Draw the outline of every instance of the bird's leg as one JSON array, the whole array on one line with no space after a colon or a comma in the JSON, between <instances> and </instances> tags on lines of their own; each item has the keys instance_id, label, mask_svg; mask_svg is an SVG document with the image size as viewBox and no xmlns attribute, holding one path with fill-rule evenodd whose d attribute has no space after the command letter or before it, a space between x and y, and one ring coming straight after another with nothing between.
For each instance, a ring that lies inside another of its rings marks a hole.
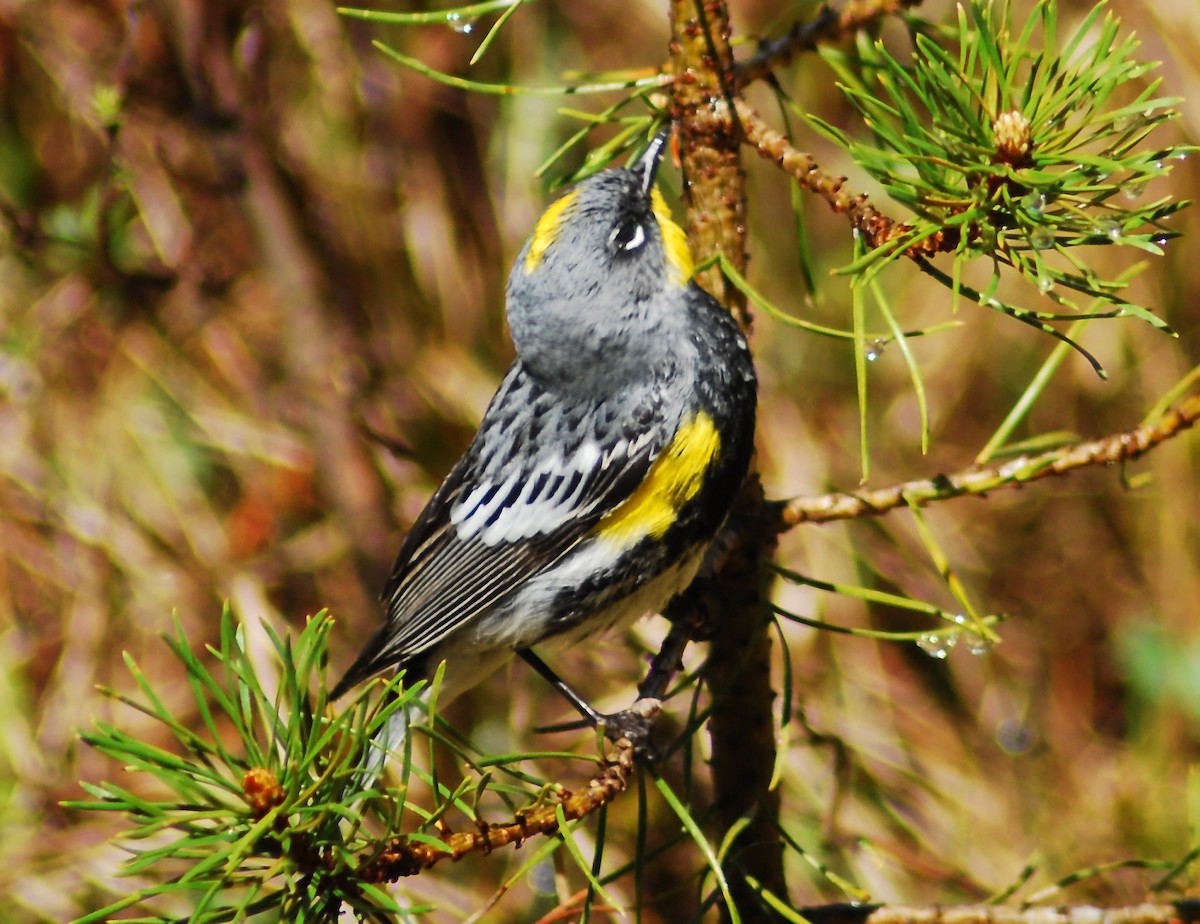
<instances>
[{"instance_id":1,"label":"bird's leg","mask_svg":"<svg viewBox=\"0 0 1200 924\"><path fill-rule=\"evenodd\" d=\"M521 658L554 687L581 715L586 725L603 727L605 737L614 742L624 738L628 739L636 752L643 754L649 753L649 737L653 721L661 706L659 698L643 696L639 687L639 700L629 709L610 715L603 714L594 709L586 700L564 681L531 649L526 648L517 650ZM666 680L660 682L664 690L671 673L668 669ZM574 726L555 726L556 730ZM649 675L654 676L654 664ZM673 659L678 662L678 652Z\"/></svg>"},{"instance_id":2,"label":"bird's leg","mask_svg":"<svg viewBox=\"0 0 1200 924\"><path fill-rule=\"evenodd\" d=\"M581 714L588 724L595 726L601 724L606 717L594 709L586 700L564 681L530 648L517 649L519 656L548 682Z\"/></svg>"}]
</instances>

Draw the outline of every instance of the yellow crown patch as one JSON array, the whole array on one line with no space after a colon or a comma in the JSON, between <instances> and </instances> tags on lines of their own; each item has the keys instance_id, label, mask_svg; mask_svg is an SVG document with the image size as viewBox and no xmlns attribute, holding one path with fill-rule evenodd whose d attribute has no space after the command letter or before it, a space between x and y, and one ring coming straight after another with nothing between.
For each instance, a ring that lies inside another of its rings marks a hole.
<instances>
[{"instance_id":1,"label":"yellow crown patch","mask_svg":"<svg viewBox=\"0 0 1200 924\"><path fill-rule=\"evenodd\" d=\"M525 274L530 274L539 266L547 250L558 236L562 226L562 221L566 213L574 207L579 197L579 191L575 190L563 196L549 206L539 220L534 230L525 260Z\"/></svg>"},{"instance_id":2,"label":"yellow crown patch","mask_svg":"<svg viewBox=\"0 0 1200 924\"><path fill-rule=\"evenodd\" d=\"M693 259L688 245L686 233L673 219L670 209L657 187L651 193L652 208L660 229L667 264L672 282L680 287L686 285L693 275L694 269Z\"/></svg>"}]
</instances>

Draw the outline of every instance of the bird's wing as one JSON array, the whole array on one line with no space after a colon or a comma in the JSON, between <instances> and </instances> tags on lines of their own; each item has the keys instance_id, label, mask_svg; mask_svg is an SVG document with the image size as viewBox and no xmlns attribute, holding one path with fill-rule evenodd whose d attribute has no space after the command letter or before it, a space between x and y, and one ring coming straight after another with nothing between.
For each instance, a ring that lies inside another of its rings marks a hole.
<instances>
[{"instance_id":1,"label":"bird's wing","mask_svg":"<svg viewBox=\"0 0 1200 924\"><path fill-rule=\"evenodd\" d=\"M556 562L594 528L604 514L623 502L642 483L663 446L663 432L636 440L618 439L603 447L592 434L581 434L529 452L529 459L512 458L502 467L484 465L489 428L504 426L506 444L538 447L538 434L519 432L535 425L536 413L495 422L492 411L503 402L494 401L471 448L450 473L412 527L401 548L382 595L387 607L387 622L366 647L338 687L339 691L427 650L505 598L529 578Z\"/></svg>"}]
</instances>

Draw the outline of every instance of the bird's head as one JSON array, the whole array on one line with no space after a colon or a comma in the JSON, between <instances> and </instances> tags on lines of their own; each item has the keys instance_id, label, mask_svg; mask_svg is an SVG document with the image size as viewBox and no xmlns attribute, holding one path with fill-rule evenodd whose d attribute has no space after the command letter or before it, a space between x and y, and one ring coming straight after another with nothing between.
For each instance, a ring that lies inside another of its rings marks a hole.
<instances>
[{"instance_id":1,"label":"bird's head","mask_svg":"<svg viewBox=\"0 0 1200 924\"><path fill-rule=\"evenodd\" d=\"M540 354L571 348L609 350L614 332L637 334L639 326L660 323L681 300L669 297L689 286L694 267L684 231L674 220L654 181L667 138L665 131L653 140L645 152L627 167L605 170L579 183L549 206L539 221L513 267L508 286L508 318L514 341L521 358L535 363Z\"/></svg>"}]
</instances>

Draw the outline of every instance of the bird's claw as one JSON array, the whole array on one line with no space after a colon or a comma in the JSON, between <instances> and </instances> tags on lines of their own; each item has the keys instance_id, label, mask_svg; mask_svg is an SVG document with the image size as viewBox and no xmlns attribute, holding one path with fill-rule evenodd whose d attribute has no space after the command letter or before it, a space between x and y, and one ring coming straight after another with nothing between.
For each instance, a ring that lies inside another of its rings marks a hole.
<instances>
[{"instance_id":1,"label":"bird's claw","mask_svg":"<svg viewBox=\"0 0 1200 924\"><path fill-rule=\"evenodd\" d=\"M657 699L646 698L637 700L629 709L603 717L602 725L605 738L617 744L623 739L628 742L636 754L654 759L655 755L650 742L650 736L657 716L661 710L661 701Z\"/></svg>"}]
</instances>

